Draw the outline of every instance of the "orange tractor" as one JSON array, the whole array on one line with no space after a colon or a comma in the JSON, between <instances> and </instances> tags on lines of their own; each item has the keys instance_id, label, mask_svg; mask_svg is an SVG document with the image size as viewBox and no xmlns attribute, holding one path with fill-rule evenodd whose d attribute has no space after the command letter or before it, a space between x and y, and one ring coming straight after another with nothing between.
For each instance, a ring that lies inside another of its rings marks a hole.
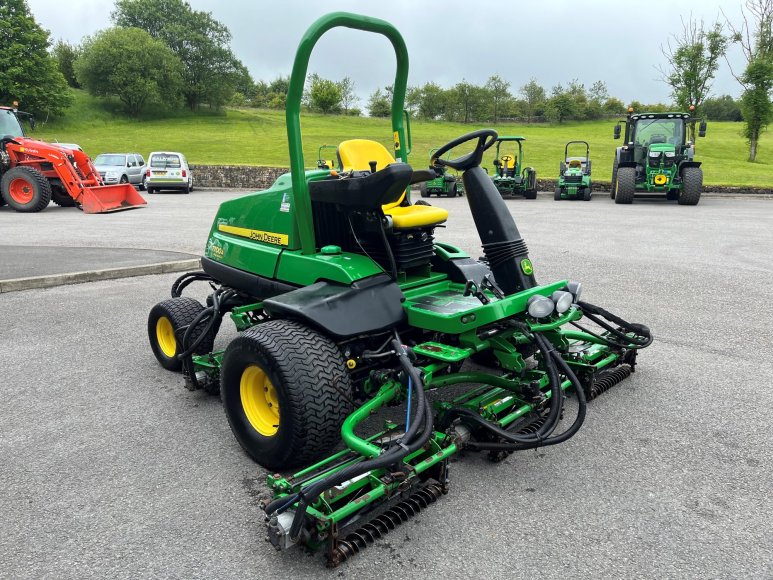
<instances>
[{"instance_id":1,"label":"orange tractor","mask_svg":"<svg viewBox=\"0 0 773 580\"><path fill-rule=\"evenodd\" d=\"M138 207L146 204L144 198L129 184L105 185L90 158L81 149L43 142L26 137L19 118L26 117L34 129L34 117L10 107L0 107L0 205L7 205L18 212L38 212L47 207L50 201L62 206L77 206L86 213L103 213Z\"/></svg>"}]
</instances>

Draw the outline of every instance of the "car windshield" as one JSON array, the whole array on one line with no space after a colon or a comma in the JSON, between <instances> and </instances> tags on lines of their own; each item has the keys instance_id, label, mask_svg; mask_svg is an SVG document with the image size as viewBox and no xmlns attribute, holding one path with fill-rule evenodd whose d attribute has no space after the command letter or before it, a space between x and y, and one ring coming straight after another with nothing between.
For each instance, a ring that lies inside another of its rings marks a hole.
<instances>
[{"instance_id":1,"label":"car windshield","mask_svg":"<svg viewBox=\"0 0 773 580\"><path fill-rule=\"evenodd\" d=\"M661 143L680 144L683 133L683 119L672 118L644 119L637 119L635 127L635 136L636 144L641 145L648 145L654 143Z\"/></svg>"},{"instance_id":2,"label":"car windshield","mask_svg":"<svg viewBox=\"0 0 773 580\"><path fill-rule=\"evenodd\" d=\"M10 135L14 137L21 137L23 133L21 126L12 110L2 109L0 112L0 137L7 135Z\"/></svg>"},{"instance_id":3,"label":"car windshield","mask_svg":"<svg viewBox=\"0 0 773 580\"><path fill-rule=\"evenodd\" d=\"M153 168L163 169L170 168L181 168L181 161L179 155L169 154L171 155L163 154L155 154L151 156L150 165Z\"/></svg>"},{"instance_id":4,"label":"car windshield","mask_svg":"<svg viewBox=\"0 0 773 580\"><path fill-rule=\"evenodd\" d=\"M94 164L98 166L125 166L126 162L126 155L106 154L101 154L95 159Z\"/></svg>"}]
</instances>

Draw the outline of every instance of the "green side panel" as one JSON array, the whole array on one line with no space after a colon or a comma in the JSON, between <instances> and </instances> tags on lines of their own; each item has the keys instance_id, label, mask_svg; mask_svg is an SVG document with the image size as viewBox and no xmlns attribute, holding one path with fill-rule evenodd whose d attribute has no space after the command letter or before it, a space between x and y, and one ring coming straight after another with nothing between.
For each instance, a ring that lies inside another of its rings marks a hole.
<instances>
[{"instance_id":1,"label":"green side panel","mask_svg":"<svg viewBox=\"0 0 773 580\"><path fill-rule=\"evenodd\" d=\"M283 249L299 249L301 244L293 217L292 196L292 184L290 174L282 174L270 188L227 201L221 204L213 224L204 254L208 258L236 268L273 278L277 265L278 257ZM331 173L327 170L306 171L306 180L311 181L325 178Z\"/></svg>"},{"instance_id":2,"label":"green side panel","mask_svg":"<svg viewBox=\"0 0 773 580\"><path fill-rule=\"evenodd\" d=\"M550 296L553 292L566 286L567 280L562 280L549 285L536 287L498 300L492 296L490 304L484 305L474 296L463 296L464 285L446 281L404 291L406 298L404 306L410 325L432 331L459 334L526 311L528 298L536 294Z\"/></svg>"},{"instance_id":3,"label":"green side panel","mask_svg":"<svg viewBox=\"0 0 773 580\"><path fill-rule=\"evenodd\" d=\"M309 285L321 280L326 280L350 285L354 281L385 272L382 268L368 257L356 254L342 252L338 254L327 254L317 253L309 255L304 254L297 250L283 252L279 261L276 278L282 281L303 286Z\"/></svg>"}]
</instances>

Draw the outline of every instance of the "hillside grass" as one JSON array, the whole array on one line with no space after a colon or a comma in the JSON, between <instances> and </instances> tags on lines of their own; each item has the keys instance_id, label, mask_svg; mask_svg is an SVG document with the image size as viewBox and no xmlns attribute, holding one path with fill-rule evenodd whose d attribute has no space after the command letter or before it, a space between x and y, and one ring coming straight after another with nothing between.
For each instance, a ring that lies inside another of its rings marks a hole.
<instances>
[{"instance_id":1,"label":"hillside grass","mask_svg":"<svg viewBox=\"0 0 773 580\"><path fill-rule=\"evenodd\" d=\"M289 166L284 111L245 109L228 109L218 112L204 111L196 112L182 111L171 114L156 112L137 120L119 114L118 103L92 98L82 91L75 91L75 104L64 117L39 124L32 135L46 140L79 143L91 157L104 152L138 152L145 155L154 150L182 151L193 164ZM609 182L615 147L621 143L612 139L613 120L590 122L576 122L557 125L499 124L494 128L502 135L521 135L527 138L524 148L524 162L536 168L539 178L556 178L566 141L585 140L590 143L594 179ZM710 122L706 138L697 140L696 158L703 162L704 183L717 185L770 187L773 177L773 135L766 131L761 139L757 163L746 162L748 147L741 133L742 123ZM302 118L305 163L308 168L316 164L318 147L323 144L336 144L351 137L376 139L391 149L391 128L388 120L311 114L304 114ZM482 126L413 120L411 124L413 147L411 161L416 167L424 164L430 149ZM490 171L493 155L487 155L485 161Z\"/></svg>"}]
</instances>

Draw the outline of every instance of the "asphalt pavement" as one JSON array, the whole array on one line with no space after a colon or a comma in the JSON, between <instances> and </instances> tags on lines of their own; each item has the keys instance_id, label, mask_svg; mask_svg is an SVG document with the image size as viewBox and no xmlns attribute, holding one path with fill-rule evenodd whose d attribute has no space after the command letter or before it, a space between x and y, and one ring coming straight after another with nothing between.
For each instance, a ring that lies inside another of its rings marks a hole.
<instances>
[{"instance_id":1,"label":"asphalt pavement","mask_svg":"<svg viewBox=\"0 0 773 580\"><path fill-rule=\"evenodd\" d=\"M161 370L147 344L146 317L153 304L167 297L175 274L138 277L0 294L0 344L3 393L0 451L0 578L239 578L248 577L441 578L588 577L611 578L760 578L773 576L772 485L773 434L770 425L771 391L773 200L705 197L697 208L647 200L621 207L598 195L590 202L554 202L551 197L507 202L527 242L539 282L568 278L583 281L585 299L652 328L656 342L640 354L637 373L591 403L583 430L563 445L513 455L498 465L470 452L452 464L450 494L336 570L325 570L321 557L298 551L277 553L263 541L264 525L257 505L266 473L243 454L231 434L218 398L184 390L179 375ZM190 195L150 195L147 209L95 216L53 206L40 214L17 214L0 209L2 241L24 246L113 247L201 253L217 205L235 192L195 192ZM430 200L450 210L448 227L436 231L436 238L458 244L475 256L481 253L465 198ZM235 333L226 323L217 343L223 347Z\"/></svg>"}]
</instances>

